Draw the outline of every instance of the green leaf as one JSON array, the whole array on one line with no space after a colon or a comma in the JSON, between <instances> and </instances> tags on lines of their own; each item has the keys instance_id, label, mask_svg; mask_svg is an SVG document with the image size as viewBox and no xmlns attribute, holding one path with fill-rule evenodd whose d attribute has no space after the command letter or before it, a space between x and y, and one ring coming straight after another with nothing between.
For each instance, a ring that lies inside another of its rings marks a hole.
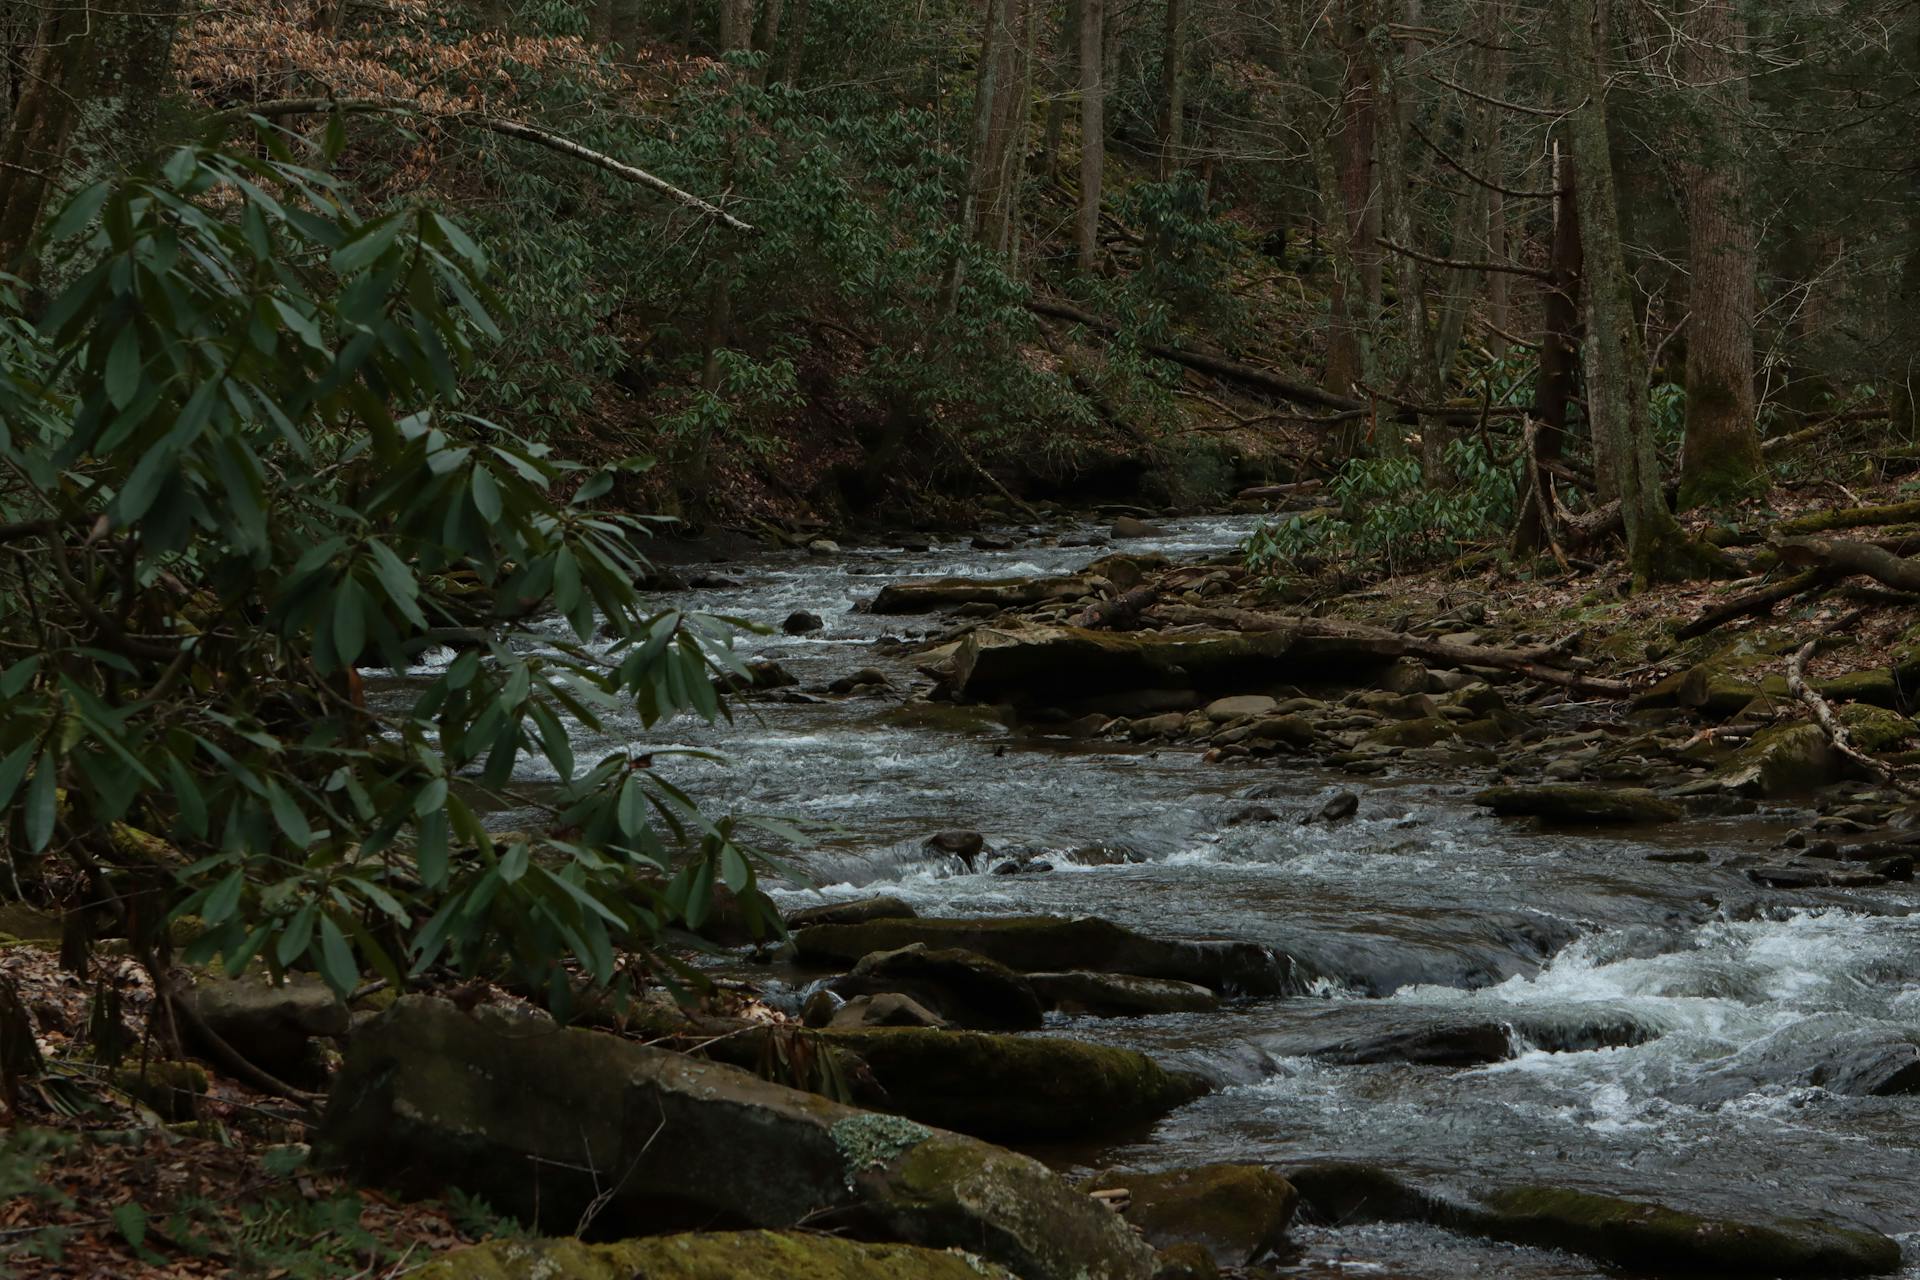
<instances>
[{"instance_id":1,"label":"green leaf","mask_svg":"<svg viewBox=\"0 0 1920 1280\"><path fill-rule=\"evenodd\" d=\"M445 811L437 809L422 818L418 826L417 845L415 853L419 873L424 884L430 889L439 889L445 885L449 867L448 838L449 821Z\"/></svg>"},{"instance_id":2,"label":"green leaf","mask_svg":"<svg viewBox=\"0 0 1920 1280\"><path fill-rule=\"evenodd\" d=\"M44 850L50 842L55 827L56 811L56 769L53 756L50 751L42 751L27 793L25 813L25 828L30 849L36 853Z\"/></svg>"},{"instance_id":3,"label":"green leaf","mask_svg":"<svg viewBox=\"0 0 1920 1280\"><path fill-rule=\"evenodd\" d=\"M728 888L737 894L744 892L752 882L752 871L744 857L736 847L729 843L723 848L721 865L723 879Z\"/></svg>"},{"instance_id":4,"label":"green leaf","mask_svg":"<svg viewBox=\"0 0 1920 1280\"><path fill-rule=\"evenodd\" d=\"M396 214L369 224L334 251L331 260L332 269L339 275L346 276L360 271L377 260L393 245L403 225L400 215Z\"/></svg>"},{"instance_id":5,"label":"green leaf","mask_svg":"<svg viewBox=\"0 0 1920 1280\"><path fill-rule=\"evenodd\" d=\"M342 667L352 666L364 650L367 626L365 593L356 579L350 575L343 578L334 595L332 620L333 626L332 637L335 652Z\"/></svg>"},{"instance_id":6,"label":"green leaf","mask_svg":"<svg viewBox=\"0 0 1920 1280\"><path fill-rule=\"evenodd\" d=\"M12 699L28 686L40 668L41 660L37 655L12 664L0 677L0 699Z\"/></svg>"},{"instance_id":7,"label":"green leaf","mask_svg":"<svg viewBox=\"0 0 1920 1280\"><path fill-rule=\"evenodd\" d=\"M130 1246L136 1250L142 1249L147 1232L147 1212L138 1202L130 1201L113 1208L110 1217L115 1227Z\"/></svg>"},{"instance_id":8,"label":"green leaf","mask_svg":"<svg viewBox=\"0 0 1920 1280\"><path fill-rule=\"evenodd\" d=\"M141 374L141 357L138 333L133 324L123 324L111 348L104 370L104 386L109 399L115 408L123 409L132 402L139 389Z\"/></svg>"},{"instance_id":9,"label":"green leaf","mask_svg":"<svg viewBox=\"0 0 1920 1280\"><path fill-rule=\"evenodd\" d=\"M449 789L448 781L443 777L434 777L421 787L415 798L413 811L417 817L426 818L435 813L444 811Z\"/></svg>"},{"instance_id":10,"label":"green leaf","mask_svg":"<svg viewBox=\"0 0 1920 1280\"><path fill-rule=\"evenodd\" d=\"M473 469L470 486L475 507L482 519L490 524L499 522L503 510L502 499L495 479L487 468L477 466Z\"/></svg>"},{"instance_id":11,"label":"green leaf","mask_svg":"<svg viewBox=\"0 0 1920 1280\"><path fill-rule=\"evenodd\" d=\"M269 779L266 784L268 802L276 823L294 845L304 849L312 843L312 830L300 807L277 780Z\"/></svg>"},{"instance_id":12,"label":"green leaf","mask_svg":"<svg viewBox=\"0 0 1920 1280\"><path fill-rule=\"evenodd\" d=\"M359 969L351 946L341 928L329 913L320 917L320 941L319 954L316 958L322 976L335 991L343 997L349 995L358 983Z\"/></svg>"},{"instance_id":13,"label":"green leaf","mask_svg":"<svg viewBox=\"0 0 1920 1280\"><path fill-rule=\"evenodd\" d=\"M294 914L275 946L275 957L282 968L288 966L308 949L315 920L319 911L318 903L309 901Z\"/></svg>"},{"instance_id":14,"label":"green leaf","mask_svg":"<svg viewBox=\"0 0 1920 1280\"><path fill-rule=\"evenodd\" d=\"M245 882L244 873L237 867L209 892L201 907L201 916L208 927L216 926L226 921L238 907Z\"/></svg>"},{"instance_id":15,"label":"green leaf","mask_svg":"<svg viewBox=\"0 0 1920 1280\"><path fill-rule=\"evenodd\" d=\"M0 761L0 810L4 810L11 801L25 775L37 743L30 740L22 744Z\"/></svg>"}]
</instances>

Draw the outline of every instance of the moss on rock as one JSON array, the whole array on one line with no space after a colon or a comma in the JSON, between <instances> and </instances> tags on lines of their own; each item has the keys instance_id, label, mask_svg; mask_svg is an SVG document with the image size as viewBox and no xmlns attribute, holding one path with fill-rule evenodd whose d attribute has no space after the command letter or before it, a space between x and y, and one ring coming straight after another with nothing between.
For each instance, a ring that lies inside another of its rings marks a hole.
<instances>
[{"instance_id":1,"label":"moss on rock","mask_svg":"<svg viewBox=\"0 0 1920 1280\"><path fill-rule=\"evenodd\" d=\"M1868 753L1879 753L1899 746L1910 740L1915 734L1915 723L1906 717L1880 706L1863 703L1852 703L1836 708L1836 716L1846 728L1855 746Z\"/></svg>"},{"instance_id":2,"label":"moss on rock","mask_svg":"<svg viewBox=\"0 0 1920 1280\"><path fill-rule=\"evenodd\" d=\"M585 1244L577 1240L498 1240L446 1255L414 1273L421 1280L689 1280L741 1280L742 1276L785 1280L1014 1280L1005 1268L964 1253L888 1244L863 1244L830 1236L759 1231L688 1233L605 1244Z\"/></svg>"},{"instance_id":3,"label":"moss on rock","mask_svg":"<svg viewBox=\"0 0 1920 1280\"><path fill-rule=\"evenodd\" d=\"M1659 1205L1554 1187L1518 1187L1492 1193L1461 1213L1460 1225L1476 1233L1511 1242L1572 1250L1623 1266L1670 1273L1788 1277L1843 1277L1882 1274L1899 1268L1900 1248L1890 1237L1797 1219L1755 1222L1704 1217Z\"/></svg>"},{"instance_id":4,"label":"moss on rock","mask_svg":"<svg viewBox=\"0 0 1920 1280\"><path fill-rule=\"evenodd\" d=\"M1712 776L1717 786L1747 794L1775 797L1802 794L1839 778L1839 758L1817 724L1802 722L1774 726L1760 731Z\"/></svg>"}]
</instances>

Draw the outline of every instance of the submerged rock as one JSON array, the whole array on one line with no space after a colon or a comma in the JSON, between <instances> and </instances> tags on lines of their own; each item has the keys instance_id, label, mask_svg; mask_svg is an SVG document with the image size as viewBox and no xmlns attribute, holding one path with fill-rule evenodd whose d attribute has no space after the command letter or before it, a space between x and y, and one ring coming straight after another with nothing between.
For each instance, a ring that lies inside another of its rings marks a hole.
<instances>
[{"instance_id":1,"label":"submerged rock","mask_svg":"<svg viewBox=\"0 0 1920 1280\"><path fill-rule=\"evenodd\" d=\"M1515 1055L1511 1029L1504 1023L1484 1021L1401 1029L1348 1038L1306 1049L1306 1054L1320 1060L1345 1065L1397 1063L1451 1067L1465 1067L1505 1061Z\"/></svg>"},{"instance_id":2,"label":"submerged rock","mask_svg":"<svg viewBox=\"0 0 1920 1280\"><path fill-rule=\"evenodd\" d=\"M824 626L824 621L817 614L804 610L796 610L783 621L782 629L786 634L793 635L805 634L820 631Z\"/></svg>"},{"instance_id":3,"label":"submerged rock","mask_svg":"<svg viewBox=\"0 0 1920 1280\"><path fill-rule=\"evenodd\" d=\"M418 1280L689 1280L732 1280L753 1275L775 1280L987 1280L1017 1280L1007 1269L966 1253L901 1245L865 1244L826 1235L759 1231L687 1233L595 1245L568 1238L537 1240L496 1239L446 1255L411 1273Z\"/></svg>"},{"instance_id":4,"label":"submerged rock","mask_svg":"<svg viewBox=\"0 0 1920 1280\"><path fill-rule=\"evenodd\" d=\"M1318 1222L1421 1221L1510 1243L1569 1250L1620 1266L1660 1274L1787 1277L1847 1277L1884 1274L1900 1267L1898 1243L1879 1233L1796 1219L1739 1220L1698 1215L1651 1203L1569 1189L1539 1186L1509 1187L1458 1200L1419 1188L1386 1170L1368 1165L1326 1164L1294 1170L1288 1175Z\"/></svg>"},{"instance_id":5,"label":"submerged rock","mask_svg":"<svg viewBox=\"0 0 1920 1280\"><path fill-rule=\"evenodd\" d=\"M1127 1017L1179 1012L1208 1012L1219 1008L1219 998L1204 985L1174 980L1081 971L1027 975L1033 989L1047 1008L1064 1013L1082 1013L1105 1017Z\"/></svg>"},{"instance_id":6,"label":"submerged rock","mask_svg":"<svg viewBox=\"0 0 1920 1280\"><path fill-rule=\"evenodd\" d=\"M1032 1030L1042 1026L1042 1005L1031 982L1007 967L983 955L960 948L929 949L924 943L913 943L901 948L867 954L856 964L851 973L833 982L830 987L840 996L875 995L888 992L904 993L935 1011L949 1024L982 1030Z\"/></svg>"},{"instance_id":7,"label":"submerged rock","mask_svg":"<svg viewBox=\"0 0 1920 1280\"><path fill-rule=\"evenodd\" d=\"M1257 944L1242 942L1193 942L1156 939L1096 918L1026 917L877 920L857 925L818 926L796 932L794 942L801 962L847 964L875 951L892 950L919 941L931 947L960 947L989 957L1017 971L1053 973L1080 970L1164 978L1200 984L1211 989L1259 995L1297 994L1305 988L1289 959Z\"/></svg>"},{"instance_id":8,"label":"submerged rock","mask_svg":"<svg viewBox=\"0 0 1920 1280\"><path fill-rule=\"evenodd\" d=\"M844 1002L828 1017L825 1026L834 1030L857 1030L872 1027L918 1027L945 1028L948 1022L904 993L883 992L875 995L860 995Z\"/></svg>"},{"instance_id":9,"label":"submerged rock","mask_svg":"<svg viewBox=\"0 0 1920 1280\"><path fill-rule=\"evenodd\" d=\"M596 1206L595 1231L615 1236L715 1221L765 1227L807 1226L864 1237L977 1252L1028 1280L1148 1280L1153 1256L1111 1213L1030 1158L894 1116L876 1115L767 1082L741 1070L488 1006L469 1014L442 999L406 996L356 1034L328 1100L315 1150L323 1163L414 1198L460 1187L498 1210L554 1231L575 1231L588 1206ZM894 1030L843 1033L853 1043L880 1037L965 1037L969 1034Z\"/></svg>"},{"instance_id":10,"label":"submerged rock","mask_svg":"<svg viewBox=\"0 0 1920 1280\"><path fill-rule=\"evenodd\" d=\"M924 1123L982 1137L1028 1141L1120 1133L1140 1126L1208 1091L1205 1083L1194 1076L1170 1072L1138 1052L1066 1039L889 1027L859 1032L824 1031L822 1041L851 1052L866 1066L875 1087L874 1105Z\"/></svg>"},{"instance_id":11,"label":"submerged rock","mask_svg":"<svg viewBox=\"0 0 1920 1280\"><path fill-rule=\"evenodd\" d=\"M1062 698L1129 689L1160 689L1201 686L1260 687L1289 677L1295 665L1285 661L1296 645L1292 632L1119 633L1060 626L983 627L966 636L953 658L956 688L967 698L987 700L1011 694L1034 694L1054 703Z\"/></svg>"},{"instance_id":12,"label":"submerged rock","mask_svg":"<svg viewBox=\"0 0 1920 1280\"><path fill-rule=\"evenodd\" d=\"M1497 786L1476 794L1475 802L1491 809L1498 816L1529 816L1557 822L1578 823L1660 823L1677 821L1684 816L1680 807L1643 789L1565 785Z\"/></svg>"},{"instance_id":13,"label":"submerged rock","mask_svg":"<svg viewBox=\"0 0 1920 1280\"><path fill-rule=\"evenodd\" d=\"M936 833L923 843L923 850L932 856L951 856L959 859L972 871L975 866L975 859L985 850L985 838L981 833L967 830L952 830Z\"/></svg>"},{"instance_id":14,"label":"submerged rock","mask_svg":"<svg viewBox=\"0 0 1920 1280\"><path fill-rule=\"evenodd\" d=\"M1214 1164L1155 1173L1105 1173L1081 1185L1087 1191L1125 1190L1129 1195L1123 1216L1157 1248L1165 1250L1184 1243L1203 1247L1217 1265L1240 1268L1281 1250L1299 1198L1291 1183L1263 1165Z\"/></svg>"}]
</instances>

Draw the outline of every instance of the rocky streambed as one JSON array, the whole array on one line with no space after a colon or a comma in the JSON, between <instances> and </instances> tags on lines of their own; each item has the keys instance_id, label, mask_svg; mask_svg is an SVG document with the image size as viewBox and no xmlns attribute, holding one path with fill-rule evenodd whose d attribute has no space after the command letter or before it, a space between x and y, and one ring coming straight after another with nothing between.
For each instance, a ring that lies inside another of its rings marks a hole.
<instances>
[{"instance_id":1,"label":"rocky streambed","mask_svg":"<svg viewBox=\"0 0 1920 1280\"><path fill-rule=\"evenodd\" d=\"M1901 1269L1898 1246L1920 1227L1913 1191L1920 1114L1920 940L1902 837L1871 787L1831 796L1822 817L1792 792L1839 776L1815 743L1739 728L1689 744L1700 726L1661 713L1697 691L1657 692L1632 721L1571 691L1545 700L1499 671L1266 639L1204 658L1103 642L1033 658L1033 637L1129 590L1092 529L1023 534L1001 550L951 540L816 553L763 551L685 569L681 606L768 623L774 634L748 641L793 681L744 698L733 725L682 732L730 761L685 779L705 797L817 823L824 834L795 857L814 883L777 894L798 929L793 953L721 965L846 1051L855 1098L920 1124L1016 1143L1068 1178L1120 1186L1228 1163L1289 1174L1305 1201L1272 1270L1305 1275L1851 1274ZM1224 519L1172 522L1121 544L1130 561L1193 561L1230 550L1247 526ZM765 1071L771 1048L754 1032L716 1054ZM1182 584L1197 609L1224 592L1202 568ZM1472 611L1435 623L1435 640L1474 640ZM946 578L996 583L961 601Z\"/></svg>"}]
</instances>

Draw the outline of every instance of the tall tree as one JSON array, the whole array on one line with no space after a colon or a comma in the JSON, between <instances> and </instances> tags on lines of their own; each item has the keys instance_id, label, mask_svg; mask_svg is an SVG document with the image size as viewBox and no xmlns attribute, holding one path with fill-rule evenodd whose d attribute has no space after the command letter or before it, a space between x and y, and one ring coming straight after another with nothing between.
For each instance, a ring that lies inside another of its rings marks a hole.
<instances>
[{"instance_id":1,"label":"tall tree","mask_svg":"<svg viewBox=\"0 0 1920 1280\"><path fill-rule=\"evenodd\" d=\"M1690 145L1679 163L1688 224L1690 309L1686 325L1686 428L1681 463L1681 507L1723 500L1750 492L1765 474L1756 421L1754 351L1757 243L1749 208L1748 175L1740 133L1748 117L1746 27L1735 0L1687 0L1679 27L1687 49L1685 64L1699 100L1689 122Z\"/></svg>"},{"instance_id":2,"label":"tall tree","mask_svg":"<svg viewBox=\"0 0 1920 1280\"><path fill-rule=\"evenodd\" d=\"M1091 275L1098 265L1098 237L1105 159L1105 88L1103 74L1106 0L1079 0L1078 59L1080 76L1081 130L1080 184L1074 225L1077 269L1083 275Z\"/></svg>"},{"instance_id":3,"label":"tall tree","mask_svg":"<svg viewBox=\"0 0 1920 1280\"><path fill-rule=\"evenodd\" d=\"M1653 434L1647 358L1631 296L1632 286L1622 239L1606 97L1611 74L1610 0L1562 0L1567 54L1567 85L1574 104L1569 120L1573 159L1580 176L1577 202L1584 239L1586 331L1584 347L1588 415L1594 441L1596 476L1602 497L1619 500L1630 563L1636 582L1692 577L1697 555L1666 504Z\"/></svg>"},{"instance_id":4,"label":"tall tree","mask_svg":"<svg viewBox=\"0 0 1920 1280\"><path fill-rule=\"evenodd\" d=\"M1161 67L1161 146L1157 175L1165 182L1184 162L1182 155L1185 101L1185 66L1187 47L1187 14L1189 0L1166 0Z\"/></svg>"}]
</instances>

